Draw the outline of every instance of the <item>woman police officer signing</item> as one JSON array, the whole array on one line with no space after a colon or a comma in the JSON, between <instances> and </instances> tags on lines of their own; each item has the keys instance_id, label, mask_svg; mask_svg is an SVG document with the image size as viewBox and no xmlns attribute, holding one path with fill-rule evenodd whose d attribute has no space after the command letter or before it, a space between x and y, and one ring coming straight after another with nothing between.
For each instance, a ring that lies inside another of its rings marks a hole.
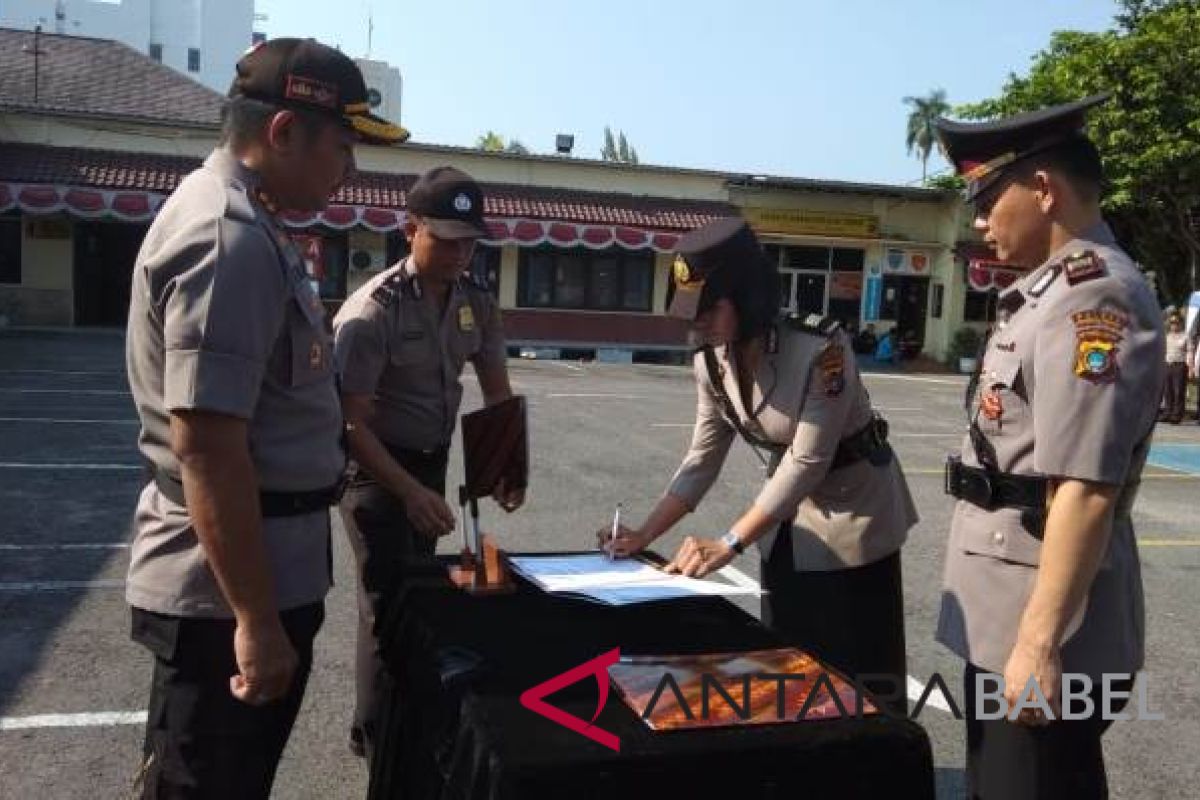
<instances>
[{"instance_id":1,"label":"woman police officer signing","mask_svg":"<svg viewBox=\"0 0 1200 800\"><path fill-rule=\"evenodd\" d=\"M903 713L906 666L900 548L917 517L903 474L858 374L850 342L833 321L780 319L778 275L744 220L721 219L682 237L674 270L676 288L668 314L691 321L698 402L692 443L666 492L640 527L598 531L601 546L615 557L628 556L641 551L696 507L717 478L736 434L772 454L770 475L753 504L720 539L687 537L666 570L700 578L728 564L750 544L757 544L763 563L763 621L791 641L852 676L888 676L865 680L867 686L895 697L891 707Z\"/></svg>"}]
</instances>

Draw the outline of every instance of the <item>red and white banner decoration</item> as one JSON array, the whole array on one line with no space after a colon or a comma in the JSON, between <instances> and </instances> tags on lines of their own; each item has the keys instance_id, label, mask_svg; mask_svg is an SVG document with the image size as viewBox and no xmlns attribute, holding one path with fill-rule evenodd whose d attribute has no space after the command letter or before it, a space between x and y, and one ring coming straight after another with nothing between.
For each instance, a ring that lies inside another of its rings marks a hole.
<instances>
[{"instance_id":1,"label":"red and white banner decoration","mask_svg":"<svg viewBox=\"0 0 1200 800\"><path fill-rule=\"evenodd\" d=\"M63 212L89 219L112 217L122 221L133 222L148 221L155 215L165 199L165 195L140 191L105 190L33 184L0 183L0 213L15 208L29 214L50 214Z\"/></svg>"},{"instance_id":2,"label":"red and white banner decoration","mask_svg":"<svg viewBox=\"0 0 1200 800\"><path fill-rule=\"evenodd\" d=\"M982 260L971 260L967 265L967 280L969 288L976 291L988 291L992 289L1002 290L1008 287L1019 277L1020 273L1008 267L1001 262Z\"/></svg>"},{"instance_id":3,"label":"red and white banner decoration","mask_svg":"<svg viewBox=\"0 0 1200 800\"><path fill-rule=\"evenodd\" d=\"M167 197L162 194L140 191L102 190L76 187L33 184L0 183L0 213L15 208L29 214L67 213L89 219L110 217L129 222L142 222L151 220ZM511 244L526 247L548 244L560 247L583 247L600 251L616 246L629 250L650 249L660 252L672 252L681 234L622 226L586 224L516 218L488 218L487 223L492 234L480 241L490 245ZM363 227L383 234L398 229L404 224L405 211L365 206L331 205L320 213L285 212L281 218L291 228L306 228L319 224L337 230Z\"/></svg>"}]
</instances>

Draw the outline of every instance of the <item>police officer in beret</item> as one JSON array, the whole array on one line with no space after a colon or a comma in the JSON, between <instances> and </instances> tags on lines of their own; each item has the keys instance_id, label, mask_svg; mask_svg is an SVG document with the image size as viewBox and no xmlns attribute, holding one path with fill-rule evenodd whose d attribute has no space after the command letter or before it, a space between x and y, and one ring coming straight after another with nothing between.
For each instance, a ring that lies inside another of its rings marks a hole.
<instances>
[{"instance_id":1,"label":"police officer in beret","mask_svg":"<svg viewBox=\"0 0 1200 800\"><path fill-rule=\"evenodd\" d=\"M321 301L311 288L301 257L278 220L279 209L318 211L355 165L351 148L358 140L387 143L404 139L405 131L369 115L365 82L351 59L313 40L277 39L256 47L240 59L224 113L222 143L162 206L136 259L127 334L127 369L141 427L139 446L151 477L137 502L127 590L134 638L154 655L141 788L144 797L266 798L303 695L330 577L329 505L335 504L345 463L341 413L334 381L332 342L326 331Z\"/></svg>"},{"instance_id":2,"label":"police officer in beret","mask_svg":"<svg viewBox=\"0 0 1200 800\"><path fill-rule=\"evenodd\" d=\"M1163 383L1164 341L1161 317L1150 288L1102 219L1099 203L1103 176L1099 152L1083 131L1086 111L1108 98L1100 96L988 123L938 122L938 133L946 154L967 182L967 199L975 205L975 226L998 259L1029 271L998 297L998 322L965 397L969 430L960 455L947 463L947 490L957 498L948 546L938 639L966 661L967 765L971 796L982 798L1098 798L1108 796L1100 739L1109 723L1102 720L1101 679L1106 674L1125 677L1114 685L1128 690L1144 659L1143 599L1139 563L1130 514L1153 431ZM1063 672L1089 676L1095 715L1079 722L1060 719ZM1003 677L1007 719L978 720L975 703Z\"/></svg>"},{"instance_id":3,"label":"police officer in beret","mask_svg":"<svg viewBox=\"0 0 1200 800\"><path fill-rule=\"evenodd\" d=\"M645 548L695 509L718 477L732 442L739 436L757 450L770 453L770 476L753 503L722 536L687 536L667 570L699 578L725 566L752 544L760 551L765 589L762 619L792 641L854 677L877 676L865 683L889 698L890 707L904 713L906 664L900 549L917 517L899 462L886 440L886 425L874 411L858 372L849 338L831 318L780 319L778 276L746 222L730 217L687 234L679 241L670 314L690 321L696 345L694 367L698 398L693 441L666 492L639 528L620 528L614 541L606 528L597 533L603 548L623 557Z\"/></svg>"},{"instance_id":4,"label":"police officer in beret","mask_svg":"<svg viewBox=\"0 0 1200 800\"><path fill-rule=\"evenodd\" d=\"M405 232L412 254L359 288L345 303L333 322L353 466L350 486L339 506L360 571L356 707L350 742L353 752L364 755L372 741L379 703L378 680L382 667L373 628L380 602L398 590L404 564L433 557L438 539L455 529L455 517L444 498L448 451L462 397L461 373L468 360L473 365L486 404L491 405L512 397L506 366L506 349L499 309L490 292L467 273L477 240L489 234L484 219L484 194L476 181L460 170L444 165L422 175L407 194ZM501 485L495 499L509 512L523 503L523 490L509 491Z\"/></svg>"}]
</instances>

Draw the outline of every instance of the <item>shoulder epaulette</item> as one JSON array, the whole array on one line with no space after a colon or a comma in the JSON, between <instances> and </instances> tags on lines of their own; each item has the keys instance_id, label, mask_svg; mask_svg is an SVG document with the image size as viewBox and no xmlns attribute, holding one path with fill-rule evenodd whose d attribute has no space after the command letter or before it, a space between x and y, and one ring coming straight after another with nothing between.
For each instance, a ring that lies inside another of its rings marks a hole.
<instances>
[{"instance_id":1,"label":"shoulder epaulette","mask_svg":"<svg viewBox=\"0 0 1200 800\"><path fill-rule=\"evenodd\" d=\"M823 316L816 314L811 314L804 317L797 315L789 315L785 320L789 328L797 331L830 339L841 327L840 321L833 317Z\"/></svg>"},{"instance_id":2,"label":"shoulder epaulette","mask_svg":"<svg viewBox=\"0 0 1200 800\"><path fill-rule=\"evenodd\" d=\"M465 289L472 289L485 292L490 292L490 289L484 280L480 279L476 275L469 271L464 271L459 277L458 282L460 286Z\"/></svg>"},{"instance_id":3,"label":"shoulder epaulette","mask_svg":"<svg viewBox=\"0 0 1200 800\"><path fill-rule=\"evenodd\" d=\"M387 307L398 301L399 297L403 293L407 278L402 270L398 270L382 281L371 293L371 298L381 305Z\"/></svg>"},{"instance_id":4,"label":"shoulder epaulette","mask_svg":"<svg viewBox=\"0 0 1200 800\"><path fill-rule=\"evenodd\" d=\"M1074 286L1080 283L1108 276L1108 269L1104 260L1094 250L1084 250L1071 254L1062 260L1062 270L1069 285Z\"/></svg>"}]
</instances>

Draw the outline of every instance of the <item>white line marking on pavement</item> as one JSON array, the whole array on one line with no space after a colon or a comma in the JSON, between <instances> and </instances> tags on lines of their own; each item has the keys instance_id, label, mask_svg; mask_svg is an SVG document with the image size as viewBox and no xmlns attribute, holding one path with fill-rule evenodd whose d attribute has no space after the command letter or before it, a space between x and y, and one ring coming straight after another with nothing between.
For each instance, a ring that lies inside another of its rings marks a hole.
<instances>
[{"instance_id":1,"label":"white line marking on pavement","mask_svg":"<svg viewBox=\"0 0 1200 800\"><path fill-rule=\"evenodd\" d=\"M130 392L126 390L75 389L48 389L26 388L16 388L0 387L0 392L23 394L60 394L83 395L106 396L129 396Z\"/></svg>"},{"instance_id":2,"label":"white line marking on pavement","mask_svg":"<svg viewBox=\"0 0 1200 800\"><path fill-rule=\"evenodd\" d=\"M907 677L907 697L914 704L920 700L921 696L926 686L909 674ZM934 708L947 713L951 713L950 707L941 693L940 689L930 694L925 703L926 707Z\"/></svg>"},{"instance_id":3,"label":"white line marking on pavement","mask_svg":"<svg viewBox=\"0 0 1200 800\"><path fill-rule=\"evenodd\" d=\"M134 425L140 424L139 420L117 419L86 419L76 418L72 419L64 418L26 417L0 417L0 422L15 423L74 424L101 424Z\"/></svg>"},{"instance_id":4,"label":"white line marking on pavement","mask_svg":"<svg viewBox=\"0 0 1200 800\"><path fill-rule=\"evenodd\" d=\"M557 366L565 368L582 373L587 371L581 366L561 361L554 361L549 363L551 363Z\"/></svg>"},{"instance_id":5,"label":"white line marking on pavement","mask_svg":"<svg viewBox=\"0 0 1200 800\"><path fill-rule=\"evenodd\" d=\"M0 717L0 731L48 728L97 727L121 725L141 725L147 721L147 711L132 711L130 712L103 712L68 714L49 714L18 717Z\"/></svg>"},{"instance_id":6,"label":"white line marking on pavement","mask_svg":"<svg viewBox=\"0 0 1200 800\"><path fill-rule=\"evenodd\" d=\"M551 393L546 396L554 399L565 398L595 398L624 399L628 400L641 399L640 395L619 394L611 393Z\"/></svg>"},{"instance_id":7,"label":"white line marking on pavement","mask_svg":"<svg viewBox=\"0 0 1200 800\"><path fill-rule=\"evenodd\" d=\"M958 439L964 436L964 432L948 432L946 433L889 433L889 438L951 438Z\"/></svg>"},{"instance_id":8,"label":"white line marking on pavement","mask_svg":"<svg viewBox=\"0 0 1200 800\"><path fill-rule=\"evenodd\" d=\"M122 588L126 585L124 579L101 579L88 581L35 581L13 582L0 582L0 592L41 592L86 589L105 589Z\"/></svg>"},{"instance_id":9,"label":"white line marking on pavement","mask_svg":"<svg viewBox=\"0 0 1200 800\"><path fill-rule=\"evenodd\" d=\"M81 543L17 544L6 544L0 543L0 551L43 550L94 550L117 549L126 549L130 547L129 543Z\"/></svg>"},{"instance_id":10,"label":"white line marking on pavement","mask_svg":"<svg viewBox=\"0 0 1200 800\"><path fill-rule=\"evenodd\" d=\"M886 373L863 372L862 375L866 378L873 378L903 380L917 382L922 382L955 386L962 386L967 380L965 376L961 380L936 378L907 375L902 375Z\"/></svg>"},{"instance_id":11,"label":"white line marking on pavement","mask_svg":"<svg viewBox=\"0 0 1200 800\"><path fill-rule=\"evenodd\" d=\"M39 463L17 462L0 462L0 468L15 469L93 470L97 471L112 470L141 470L145 468L141 465L127 464L77 463Z\"/></svg>"},{"instance_id":12,"label":"white line marking on pavement","mask_svg":"<svg viewBox=\"0 0 1200 800\"><path fill-rule=\"evenodd\" d=\"M124 377L124 373L120 371L57 370L37 369L0 369L0 374L38 374L57 375L80 376L119 376Z\"/></svg>"}]
</instances>

